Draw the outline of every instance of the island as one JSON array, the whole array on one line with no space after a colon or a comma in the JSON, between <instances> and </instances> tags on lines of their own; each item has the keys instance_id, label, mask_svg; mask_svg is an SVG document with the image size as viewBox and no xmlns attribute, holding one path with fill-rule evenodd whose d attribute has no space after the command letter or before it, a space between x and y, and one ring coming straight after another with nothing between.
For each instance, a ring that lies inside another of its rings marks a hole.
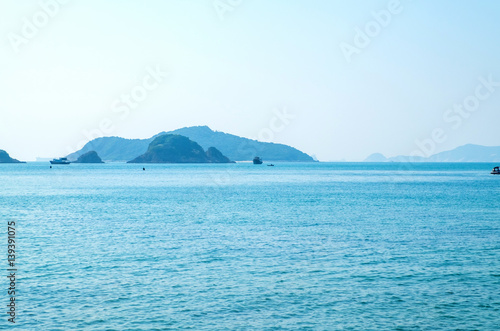
<instances>
[{"instance_id":1,"label":"island","mask_svg":"<svg viewBox=\"0 0 500 331\"><path fill-rule=\"evenodd\" d=\"M0 150L0 163L25 163L27 162L23 162L16 159L11 158L7 152L3 150Z\"/></svg>"},{"instance_id":2,"label":"island","mask_svg":"<svg viewBox=\"0 0 500 331\"><path fill-rule=\"evenodd\" d=\"M90 151L96 151L103 160L115 162L125 162L133 159L140 155L144 154L148 149L149 144L156 138L165 134L175 134L184 136L196 142L205 150L214 147L231 160L238 161L251 161L257 155L267 161L300 162L316 162L312 157L290 146L268 142L263 142L213 130L206 126L196 126L183 128L172 131L159 133L147 139L129 139L118 137L100 137L90 141L81 149L67 156L68 159L75 160L81 155Z\"/></svg>"},{"instance_id":3,"label":"island","mask_svg":"<svg viewBox=\"0 0 500 331\"><path fill-rule=\"evenodd\" d=\"M211 147L205 152L203 148L197 143L184 136L175 134L165 134L155 138L150 144L146 152L142 155L126 163L235 163L225 156L217 149L215 147Z\"/></svg>"},{"instance_id":4,"label":"island","mask_svg":"<svg viewBox=\"0 0 500 331\"><path fill-rule=\"evenodd\" d=\"M104 163L97 153L98 152L92 151L90 151L78 157L78 159L71 163Z\"/></svg>"}]
</instances>

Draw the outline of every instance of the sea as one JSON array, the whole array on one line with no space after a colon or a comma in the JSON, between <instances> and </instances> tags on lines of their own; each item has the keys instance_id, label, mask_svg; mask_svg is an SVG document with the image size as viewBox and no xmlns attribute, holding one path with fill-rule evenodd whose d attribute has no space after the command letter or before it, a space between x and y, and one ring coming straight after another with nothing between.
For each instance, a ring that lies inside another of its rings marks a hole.
<instances>
[{"instance_id":1,"label":"sea","mask_svg":"<svg viewBox=\"0 0 500 331\"><path fill-rule=\"evenodd\" d=\"M54 165L35 163L0 165L0 198L2 269L0 329L11 330L442 330L500 330L500 177L489 174L496 163L274 163L274 167L248 163L226 164L128 164L122 163ZM7 251L8 221L15 223L15 323L8 321L9 288Z\"/></svg>"}]
</instances>

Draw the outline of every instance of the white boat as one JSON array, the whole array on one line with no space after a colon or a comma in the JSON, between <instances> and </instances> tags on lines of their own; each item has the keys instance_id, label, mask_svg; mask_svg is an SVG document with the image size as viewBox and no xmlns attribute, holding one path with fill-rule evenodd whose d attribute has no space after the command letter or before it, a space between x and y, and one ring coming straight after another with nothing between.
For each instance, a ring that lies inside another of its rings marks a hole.
<instances>
[{"instance_id":1,"label":"white boat","mask_svg":"<svg viewBox=\"0 0 500 331\"><path fill-rule=\"evenodd\" d=\"M70 164L71 162L66 158L61 158L57 159L53 159L52 161L49 162L52 164Z\"/></svg>"}]
</instances>

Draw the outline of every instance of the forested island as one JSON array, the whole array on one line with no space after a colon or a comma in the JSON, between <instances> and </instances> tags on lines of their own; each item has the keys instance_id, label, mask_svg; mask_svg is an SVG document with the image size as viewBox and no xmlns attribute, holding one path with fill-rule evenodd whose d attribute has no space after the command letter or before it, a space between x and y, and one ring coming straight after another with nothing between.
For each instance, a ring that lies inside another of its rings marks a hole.
<instances>
[{"instance_id":1,"label":"forested island","mask_svg":"<svg viewBox=\"0 0 500 331\"><path fill-rule=\"evenodd\" d=\"M184 136L171 134L165 134L155 138L149 145L148 150L142 155L128 162L129 163L234 163L222 154L219 150L214 147L211 147L206 151L197 143Z\"/></svg>"}]
</instances>

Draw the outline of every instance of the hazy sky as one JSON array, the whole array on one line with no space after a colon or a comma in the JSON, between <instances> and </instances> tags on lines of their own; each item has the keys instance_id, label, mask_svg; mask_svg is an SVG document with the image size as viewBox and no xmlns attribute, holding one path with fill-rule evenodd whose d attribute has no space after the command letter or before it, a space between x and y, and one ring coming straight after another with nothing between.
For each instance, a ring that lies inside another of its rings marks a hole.
<instances>
[{"instance_id":1,"label":"hazy sky","mask_svg":"<svg viewBox=\"0 0 500 331\"><path fill-rule=\"evenodd\" d=\"M289 144L323 161L362 160L375 151L389 156L451 149L467 143L500 145L500 46L500 1L430 1L238 0L106 0L48 0L38 1L0 0L0 148L23 160L67 155L89 139L99 135L146 138L160 132L193 125L207 125L213 129L242 136Z\"/></svg>"}]
</instances>

